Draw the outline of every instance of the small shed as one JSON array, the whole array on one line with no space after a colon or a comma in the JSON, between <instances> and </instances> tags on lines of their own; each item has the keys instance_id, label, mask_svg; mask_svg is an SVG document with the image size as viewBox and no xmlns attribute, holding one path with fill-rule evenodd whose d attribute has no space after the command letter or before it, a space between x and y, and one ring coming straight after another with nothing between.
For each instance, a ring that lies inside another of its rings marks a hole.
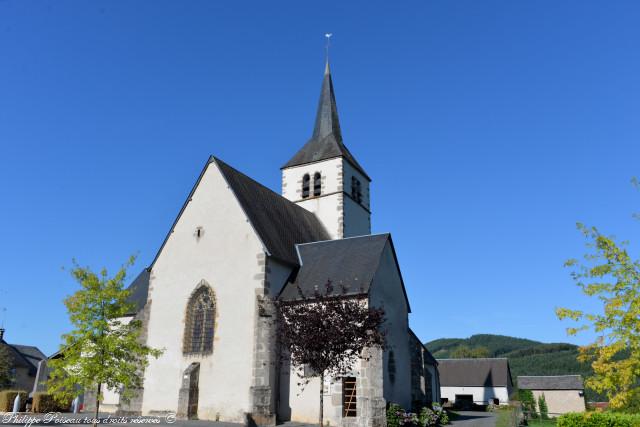
<instances>
[{"instance_id":1,"label":"small shed","mask_svg":"<svg viewBox=\"0 0 640 427\"><path fill-rule=\"evenodd\" d=\"M554 417L561 415L568 412L584 412L586 408L584 394L584 386L582 377L579 375L559 375L557 376L518 376L517 379L518 388L524 390L531 390L535 400L537 402L540 396L544 395L547 404L549 416Z\"/></svg>"}]
</instances>

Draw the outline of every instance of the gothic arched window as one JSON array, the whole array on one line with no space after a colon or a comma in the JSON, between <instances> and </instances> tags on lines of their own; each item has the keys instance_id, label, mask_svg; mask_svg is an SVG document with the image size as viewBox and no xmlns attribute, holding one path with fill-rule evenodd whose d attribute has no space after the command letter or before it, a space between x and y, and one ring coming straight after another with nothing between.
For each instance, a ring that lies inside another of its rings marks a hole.
<instances>
[{"instance_id":1,"label":"gothic arched window","mask_svg":"<svg viewBox=\"0 0 640 427\"><path fill-rule=\"evenodd\" d=\"M215 316L215 300L213 292L208 285L202 283L196 290L189 299L187 307L183 347L183 354L210 354L213 349L214 328Z\"/></svg>"},{"instance_id":2,"label":"gothic arched window","mask_svg":"<svg viewBox=\"0 0 640 427\"><path fill-rule=\"evenodd\" d=\"M302 186L302 198L308 198L310 194L310 175L306 173L303 177Z\"/></svg>"},{"instance_id":3,"label":"gothic arched window","mask_svg":"<svg viewBox=\"0 0 640 427\"><path fill-rule=\"evenodd\" d=\"M321 175L318 171L314 174L313 191L313 195L316 196L320 196L321 194Z\"/></svg>"}]
</instances>

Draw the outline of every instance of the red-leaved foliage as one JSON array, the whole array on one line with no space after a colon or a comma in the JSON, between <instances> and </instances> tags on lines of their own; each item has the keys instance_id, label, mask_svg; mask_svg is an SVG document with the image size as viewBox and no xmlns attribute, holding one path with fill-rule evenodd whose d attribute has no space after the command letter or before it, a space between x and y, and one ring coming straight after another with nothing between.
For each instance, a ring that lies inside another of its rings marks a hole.
<instances>
[{"instance_id":1,"label":"red-leaved foliage","mask_svg":"<svg viewBox=\"0 0 640 427\"><path fill-rule=\"evenodd\" d=\"M349 374L359 359L367 359L367 354L363 350L373 347L383 348L385 344L385 334L381 327L384 321L384 309L376 307L369 307L366 295L347 295L344 286L337 293L329 280L322 290L318 289L311 295L306 295L298 288L299 300L278 303L278 335L285 355L294 367L305 367L313 372L313 376L323 378L327 376L334 378ZM307 383L310 377L304 377L303 382Z\"/></svg>"}]
</instances>

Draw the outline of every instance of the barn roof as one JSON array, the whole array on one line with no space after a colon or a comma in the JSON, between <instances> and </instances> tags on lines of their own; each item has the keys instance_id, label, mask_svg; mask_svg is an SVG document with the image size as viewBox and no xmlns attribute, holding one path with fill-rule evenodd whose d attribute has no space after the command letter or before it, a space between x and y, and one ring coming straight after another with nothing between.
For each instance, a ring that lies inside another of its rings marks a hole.
<instances>
[{"instance_id":1,"label":"barn roof","mask_svg":"<svg viewBox=\"0 0 640 427\"><path fill-rule=\"evenodd\" d=\"M518 376L517 378L518 388L532 390L584 390L583 380L581 375L560 375L558 376Z\"/></svg>"},{"instance_id":2,"label":"barn roof","mask_svg":"<svg viewBox=\"0 0 640 427\"><path fill-rule=\"evenodd\" d=\"M475 359L437 359L441 386L477 386L481 387L504 386L510 386L512 383L508 359L504 358L479 358Z\"/></svg>"}]
</instances>

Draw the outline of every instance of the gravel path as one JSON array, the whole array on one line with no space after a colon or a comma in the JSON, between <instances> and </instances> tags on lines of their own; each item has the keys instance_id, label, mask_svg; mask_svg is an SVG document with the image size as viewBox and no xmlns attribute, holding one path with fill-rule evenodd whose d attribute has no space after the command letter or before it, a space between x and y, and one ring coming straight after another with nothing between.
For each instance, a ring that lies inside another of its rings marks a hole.
<instances>
[{"instance_id":1,"label":"gravel path","mask_svg":"<svg viewBox=\"0 0 640 427\"><path fill-rule=\"evenodd\" d=\"M452 421L452 425L456 427L495 427L496 423L496 413L486 412L458 411L460 412L456 412L461 416Z\"/></svg>"}]
</instances>

